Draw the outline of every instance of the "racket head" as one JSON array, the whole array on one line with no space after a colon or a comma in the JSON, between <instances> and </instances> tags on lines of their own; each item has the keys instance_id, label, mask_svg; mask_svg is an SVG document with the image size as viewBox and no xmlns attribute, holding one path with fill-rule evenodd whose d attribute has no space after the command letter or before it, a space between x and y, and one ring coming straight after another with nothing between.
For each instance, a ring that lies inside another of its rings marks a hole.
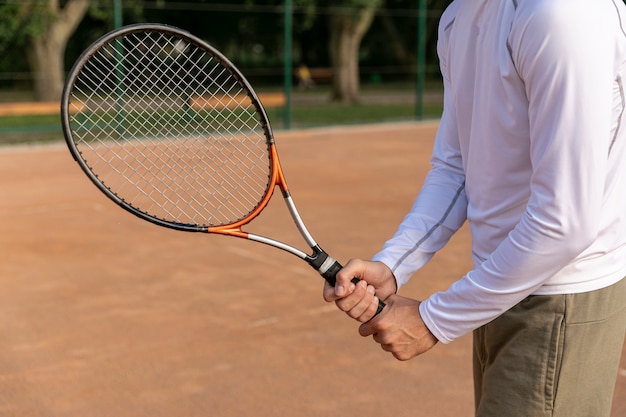
<instances>
[{"instance_id":1,"label":"racket head","mask_svg":"<svg viewBox=\"0 0 626 417\"><path fill-rule=\"evenodd\" d=\"M272 131L265 111L257 95L241 72L219 51L201 39L179 28L160 24L137 24L123 27L104 35L83 52L68 74L61 101L62 126L66 142L74 158L93 183L112 200L135 215L159 225L185 231L206 231L210 229L236 229L256 216L268 202L277 182L284 182L276 155Z\"/></svg>"}]
</instances>

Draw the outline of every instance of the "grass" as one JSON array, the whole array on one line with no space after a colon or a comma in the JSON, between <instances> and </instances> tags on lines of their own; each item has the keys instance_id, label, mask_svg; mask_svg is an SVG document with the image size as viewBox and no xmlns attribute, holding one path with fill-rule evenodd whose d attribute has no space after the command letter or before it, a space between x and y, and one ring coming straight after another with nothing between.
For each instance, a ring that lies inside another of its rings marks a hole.
<instances>
[{"instance_id":1,"label":"grass","mask_svg":"<svg viewBox=\"0 0 626 417\"><path fill-rule=\"evenodd\" d=\"M0 144L40 143L52 142L62 140L61 124L59 115L36 115L30 116L26 115L24 116L10 116L0 117Z\"/></svg>"},{"instance_id":2,"label":"grass","mask_svg":"<svg viewBox=\"0 0 626 417\"><path fill-rule=\"evenodd\" d=\"M384 91L378 90L364 91L362 103L348 105L329 101L327 92L320 88L305 92L295 92L292 100L291 113L291 128L304 128L335 125L342 125L416 120L414 99L410 91L393 89ZM31 143L58 141L62 140L60 117L57 113L49 115L15 116L0 117L0 144ZM441 115L442 106L438 99L425 99L422 118L427 119L437 118ZM285 128L285 108L266 108L273 129L279 129Z\"/></svg>"},{"instance_id":3,"label":"grass","mask_svg":"<svg viewBox=\"0 0 626 417\"><path fill-rule=\"evenodd\" d=\"M336 103L297 105L292 106L291 127L296 128L311 127L329 125L338 125L415 120L415 106L406 104L360 104L348 105ZM268 116L273 126L278 127L285 127L285 111L281 108L267 109ZM440 106L430 105L424 108L424 117L429 118L438 117L441 111Z\"/></svg>"},{"instance_id":4,"label":"grass","mask_svg":"<svg viewBox=\"0 0 626 417\"><path fill-rule=\"evenodd\" d=\"M50 115L35 115L31 116L27 115L15 116L8 116L0 117L0 132L17 128L17 127L56 126L60 129L60 115L52 114Z\"/></svg>"}]
</instances>

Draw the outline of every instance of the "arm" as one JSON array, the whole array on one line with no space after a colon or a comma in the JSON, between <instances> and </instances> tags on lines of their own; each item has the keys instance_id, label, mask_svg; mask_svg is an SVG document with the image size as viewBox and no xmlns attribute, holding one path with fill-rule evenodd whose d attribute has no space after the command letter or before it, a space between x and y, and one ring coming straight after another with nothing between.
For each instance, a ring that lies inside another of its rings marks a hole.
<instances>
[{"instance_id":1,"label":"arm","mask_svg":"<svg viewBox=\"0 0 626 417\"><path fill-rule=\"evenodd\" d=\"M428 174L424 184L409 213L405 218L394 235L374 258L374 262L351 260L337 276L337 283L335 287L325 286L324 295L325 301L335 301L339 308L355 319L365 322L373 316L377 300L372 299L374 292L385 301L391 295L396 293L398 288L409 280L410 276L430 260L436 251L445 245L450 238L466 220L467 203L464 188L465 179L456 125L456 115L449 92L445 61L442 57L441 62L444 78L444 110L437 134L431 160L432 168ZM363 280L360 284L355 286L350 281L354 276ZM442 56L445 45L440 43L440 53Z\"/></svg>"},{"instance_id":2,"label":"arm","mask_svg":"<svg viewBox=\"0 0 626 417\"><path fill-rule=\"evenodd\" d=\"M437 251L443 247L466 220L467 202L464 190L464 177L453 109L445 110L437 135L431 161L432 167L426 178L425 182L410 211L405 217L394 235L374 257L372 263L353 259L338 273L335 287L325 284L323 296L326 301L335 301L340 309L361 322L366 322L375 314L378 301L374 294L385 301L409 280L410 276L429 261ZM358 286L350 282L355 277L362 279Z\"/></svg>"},{"instance_id":3,"label":"arm","mask_svg":"<svg viewBox=\"0 0 626 417\"><path fill-rule=\"evenodd\" d=\"M426 264L440 249L444 247L453 235L465 222L467 214L467 201L465 193L465 179L456 131L456 125L452 109L446 109L439 127L431 159L432 167L410 211L405 217L393 237L385 243L381 251L372 258L388 266L396 278L398 288L405 284L415 272Z\"/></svg>"},{"instance_id":4,"label":"arm","mask_svg":"<svg viewBox=\"0 0 626 417\"><path fill-rule=\"evenodd\" d=\"M373 258L388 266L396 279L398 288L405 284L413 273L423 266L448 242L451 237L463 224L467 217L467 199L465 193L465 173L459 139L456 110L450 80L448 62L450 27L456 16L458 3L453 2L442 15L439 26L437 49L444 86L444 108L437 133L431 159L431 168L411 210L405 218L394 235Z\"/></svg>"}]
</instances>

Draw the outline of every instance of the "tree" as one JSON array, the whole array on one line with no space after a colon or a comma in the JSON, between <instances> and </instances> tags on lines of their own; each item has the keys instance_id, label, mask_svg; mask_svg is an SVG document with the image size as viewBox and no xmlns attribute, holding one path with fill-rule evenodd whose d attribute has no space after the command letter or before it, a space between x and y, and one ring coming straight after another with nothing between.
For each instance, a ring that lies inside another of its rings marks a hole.
<instances>
[{"instance_id":1,"label":"tree","mask_svg":"<svg viewBox=\"0 0 626 417\"><path fill-rule=\"evenodd\" d=\"M59 100L62 93L64 74L63 56L68 40L88 10L90 0L69 0L62 9L58 0L48 0L47 4L29 1L20 3L23 8L30 8L34 11L31 16L35 19L41 19L34 27L27 40L27 57L32 71L35 76L34 81L36 96L40 101L48 101ZM39 8L46 8L43 10L35 10Z\"/></svg>"},{"instance_id":2,"label":"tree","mask_svg":"<svg viewBox=\"0 0 626 417\"><path fill-rule=\"evenodd\" d=\"M40 101L55 101L60 99L62 93L64 78L64 55L69 40L80 23L88 13L96 21L105 21L110 22L112 18L112 10L110 6L110 0L22 0L18 1L11 1L0 7L0 54L12 46L24 47L26 56L33 79L36 98ZM140 0L127 0L125 5L127 13L141 15Z\"/></svg>"},{"instance_id":3,"label":"tree","mask_svg":"<svg viewBox=\"0 0 626 417\"><path fill-rule=\"evenodd\" d=\"M357 102L360 88L359 71L359 52L362 40L370 27L378 9L383 5L384 0L295 0L295 5L304 10L304 14L310 17L326 13L328 24L328 50L330 63L333 71L332 100L347 102Z\"/></svg>"},{"instance_id":4,"label":"tree","mask_svg":"<svg viewBox=\"0 0 626 417\"><path fill-rule=\"evenodd\" d=\"M377 10L382 4L384 0L342 0L339 6L335 0L330 8L329 23L330 32L329 43L330 62L333 68L333 80L332 99L334 100L352 103L358 101L360 85L359 76L359 50L363 37L370 27Z\"/></svg>"},{"instance_id":5,"label":"tree","mask_svg":"<svg viewBox=\"0 0 626 417\"><path fill-rule=\"evenodd\" d=\"M376 59L408 65L414 64L415 36L405 36L415 31L415 0L294 0L294 55L297 65L301 62L315 66L331 66L333 70L333 99L349 102L357 101L360 87L359 65L369 64ZM96 38L112 28L111 0L0 0L0 53L5 59L0 62L0 69L9 72L23 72L30 70L37 96L41 100L56 100L60 96L64 72L63 61L68 65ZM181 0L154 1L136 0L124 0L124 22L159 21L183 27L213 44L245 68L261 68L267 72L257 71L259 80L275 82L279 76L277 68L281 62L281 51L284 44L281 32L284 0L199 0L192 2ZM427 0L433 18L452 0ZM428 47L430 57L435 56L436 24L429 24ZM2 81L3 85L10 85L8 81Z\"/></svg>"},{"instance_id":6,"label":"tree","mask_svg":"<svg viewBox=\"0 0 626 417\"><path fill-rule=\"evenodd\" d=\"M27 59L34 78L34 86L37 99L41 101L59 100L62 92L64 74L63 61L63 56L67 42L89 8L89 0L67 0L62 8L59 0L51 0L43 1L27 0L16 3L11 3L2 7L0 14L0 26L6 28L0 34L0 50L5 49L12 44L25 46Z\"/></svg>"}]
</instances>

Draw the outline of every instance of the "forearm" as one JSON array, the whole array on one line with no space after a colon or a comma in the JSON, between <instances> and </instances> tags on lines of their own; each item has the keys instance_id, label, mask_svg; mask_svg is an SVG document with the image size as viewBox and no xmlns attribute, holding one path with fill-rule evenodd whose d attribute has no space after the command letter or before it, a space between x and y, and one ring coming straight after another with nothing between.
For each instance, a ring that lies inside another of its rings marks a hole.
<instances>
[{"instance_id":1,"label":"forearm","mask_svg":"<svg viewBox=\"0 0 626 417\"><path fill-rule=\"evenodd\" d=\"M451 104L452 99L446 91L444 95L444 110L435 141L431 161L432 166L410 211L405 217L392 238L386 242L382 250L374 256L374 260L383 262L390 268L396 278L398 288L405 284L412 274L428 262L436 252L443 247L467 219L467 198L465 192L465 177L459 145L454 108Z\"/></svg>"}]
</instances>

